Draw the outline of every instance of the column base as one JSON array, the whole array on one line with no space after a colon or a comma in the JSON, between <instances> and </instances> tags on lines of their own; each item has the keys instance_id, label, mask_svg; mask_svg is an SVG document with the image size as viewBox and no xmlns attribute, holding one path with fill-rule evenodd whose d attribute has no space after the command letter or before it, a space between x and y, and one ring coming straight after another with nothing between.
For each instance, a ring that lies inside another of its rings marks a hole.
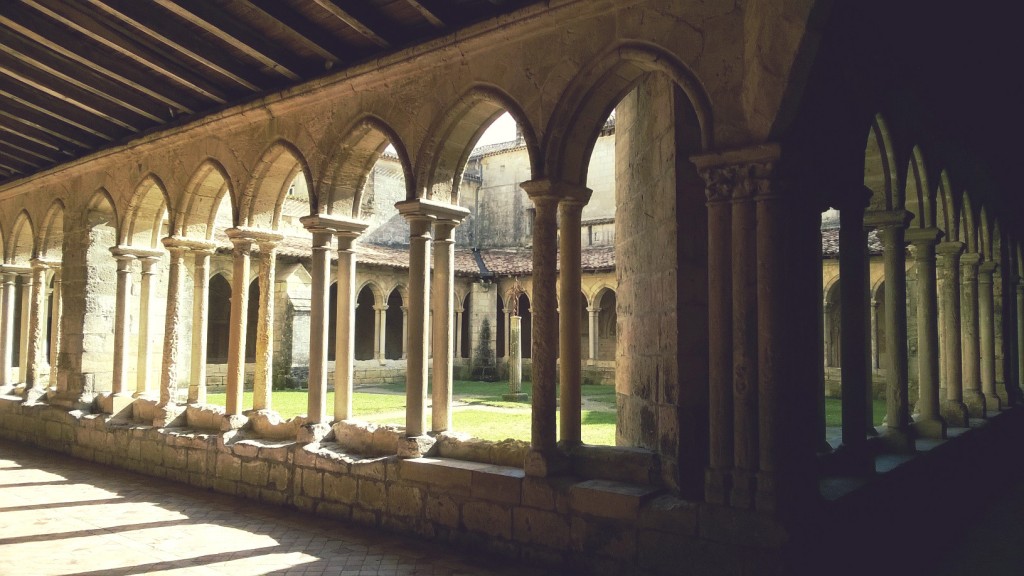
<instances>
[{"instance_id":1,"label":"column base","mask_svg":"<svg viewBox=\"0 0 1024 576\"><path fill-rule=\"evenodd\" d=\"M31 404L45 402L47 395L47 389L38 386L25 389L23 393L24 403Z\"/></svg>"},{"instance_id":2,"label":"column base","mask_svg":"<svg viewBox=\"0 0 1024 576\"><path fill-rule=\"evenodd\" d=\"M985 396L979 391L972 391L964 390L964 403L967 407L969 416L972 418L986 418L986 408L987 404Z\"/></svg>"},{"instance_id":3,"label":"column base","mask_svg":"<svg viewBox=\"0 0 1024 576\"><path fill-rule=\"evenodd\" d=\"M948 427L969 427L969 421L970 415L967 407L963 402L956 400L944 400L941 404L941 416L946 422Z\"/></svg>"},{"instance_id":4,"label":"column base","mask_svg":"<svg viewBox=\"0 0 1024 576\"><path fill-rule=\"evenodd\" d=\"M96 396L89 394L70 393L66 391L65 392L57 393L49 397L49 405L59 407L69 410L78 410L87 413L92 413Z\"/></svg>"},{"instance_id":5,"label":"column base","mask_svg":"<svg viewBox=\"0 0 1024 576\"><path fill-rule=\"evenodd\" d=\"M97 396L96 401L99 412L110 415L116 419L130 420L133 415L133 405L136 399L129 394L119 393L113 394L108 393Z\"/></svg>"},{"instance_id":6,"label":"column base","mask_svg":"<svg viewBox=\"0 0 1024 576\"><path fill-rule=\"evenodd\" d=\"M732 472L732 484L729 496L729 503L732 507L741 508L753 508L757 493L756 471L735 468Z\"/></svg>"},{"instance_id":7,"label":"column base","mask_svg":"<svg viewBox=\"0 0 1024 576\"><path fill-rule=\"evenodd\" d=\"M326 423L308 423L298 427L296 435L296 442L303 444L318 443L325 439L332 429L331 425Z\"/></svg>"},{"instance_id":8,"label":"column base","mask_svg":"<svg viewBox=\"0 0 1024 576\"><path fill-rule=\"evenodd\" d=\"M992 416L999 413L1003 406L1006 406L1005 401L996 394L985 395L986 416Z\"/></svg>"},{"instance_id":9,"label":"column base","mask_svg":"<svg viewBox=\"0 0 1024 576\"><path fill-rule=\"evenodd\" d=\"M946 422L940 417L934 417L930 418L919 418L914 420L913 429L917 436L923 438L944 439L947 437L946 433L947 427Z\"/></svg>"},{"instance_id":10,"label":"column base","mask_svg":"<svg viewBox=\"0 0 1024 576\"><path fill-rule=\"evenodd\" d=\"M407 459L418 458L428 455L436 442L435 437L425 435L417 436L399 438L398 444L397 455L401 458Z\"/></svg>"},{"instance_id":11,"label":"column base","mask_svg":"<svg viewBox=\"0 0 1024 576\"><path fill-rule=\"evenodd\" d=\"M895 453L902 454L915 452L915 445L914 441L915 435L913 425L902 428L890 428L883 425L879 434L876 438L871 439L869 443L873 445L879 446L881 451L888 453Z\"/></svg>"},{"instance_id":12,"label":"column base","mask_svg":"<svg viewBox=\"0 0 1024 576\"><path fill-rule=\"evenodd\" d=\"M556 450L545 451L538 449L531 449L526 456L524 464L524 471L527 476L538 477L547 477L564 475L570 472L570 463L567 457L562 453Z\"/></svg>"},{"instance_id":13,"label":"column base","mask_svg":"<svg viewBox=\"0 0 1024 576\"><path fill-rule=\"evenodd\" d=\"M168 403L163 405L158 405L152 422L152 426L160 428L173 427L181 427L185 426L187 422L185 412L187 407L177 405L172 403Z\"/></svg>"},{"instance_id":14,"label":"column base","mask_svg":"<svg viewBox=\"0 0 1024 576\"><path fill-rule=\"evenodd\" d=\"M731 469L718 469L708 468L705 472L705 499L708 503L717 504L726 504L731 487Z\"/></svg>"}]
</instances>

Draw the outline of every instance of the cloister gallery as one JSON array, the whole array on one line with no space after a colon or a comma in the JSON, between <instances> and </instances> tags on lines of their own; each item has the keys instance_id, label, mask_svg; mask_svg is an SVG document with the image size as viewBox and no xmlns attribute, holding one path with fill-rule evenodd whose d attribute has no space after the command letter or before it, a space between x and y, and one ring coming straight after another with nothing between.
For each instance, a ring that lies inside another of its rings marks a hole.
<instances>
[{"instance_id":1,"label":"cloister gallery","mask_svg":"<svg viewBox=\"0 0 1024 576\"><path fill-rule=\"evenodd\" d=\"M1024 207L986 153L1017 125L998 95L977 107L978 126L951 118L954 102L978 103L983 96L963 87L1000 64L973 59L993 41L954 11L924 3L610 0L433 3L398 0L351 12L339 3L228 3L199 10L174 1L146 5L25 0L0 14L0 106L0 436L81 458L263 502L589 573L794 573L874 539L862 530L931 532L913 521L938 492L959 493L997 473L1003 447L1020 438L1024 345L1024 255L1018 230ZM453 380L507 378L511 319L521 324L522 362L532 389L529 443L482 441L452 425ZM353 390L384 382L405 384L404 426L378 426L353 417ZM615 389L615 447L581 442L581 389L589 384ZM283 419L273 410L276 389L307 390L307 414ZM841 425L826 424L826 396L839 399ZM98 48L90 57L67 48L74 37ZM990 455L967 476L956 471L979 453ZM870 558L852 558L837 570L869 567ZM880 427L871 412L876 398L886 406ZM227 393L223 407L206 402L210 391Z\"/></svg>"}]
</instances>

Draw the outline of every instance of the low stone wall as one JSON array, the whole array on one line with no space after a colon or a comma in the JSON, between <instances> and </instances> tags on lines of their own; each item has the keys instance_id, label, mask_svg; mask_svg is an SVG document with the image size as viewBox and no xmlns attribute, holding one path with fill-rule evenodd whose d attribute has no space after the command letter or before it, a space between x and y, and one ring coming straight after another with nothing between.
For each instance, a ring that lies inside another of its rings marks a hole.
<instances>
[{"instance_id":1,"label":"low stone wall","mask_svg":"<svg viewBox=\"0 0 1024 576\"><path fill-rule=\"evenodd\" d=\"M688 566L693 574L701 574L774 573L783 532L766 518L757 522L757 532L749 532L750 520L756 513L681 500L655 485L568 476L549 478L526 477L521 467L507 465L509 460L520 460L527 449L526 443L485 443L444 435L436 444L438 456L404 460L392 455L359 454L343 443L387 442L402 431L339 422L324 441L307 443L251 437L249 427L223 432L185 428L160 428L78 411L69 412L43 404L24 404L18 397L0 397L0 436L104 464L270 504L292 506L314 514L463 545L521 559L566 567L589 574L677 574L681 566ZM638 454L644 465L651 465L651 457ZM474 460L447 458L446 454Z\"/></svg>"},{"instance_id":2,"label":"low stone wall","mask_svg":"<svg viewBox=\"0 0 1024 576\"><path fill-rule=\"evenodd\" d=\"M842 389L842 368L827 367L825 370L825 396L831 398L840 398ZM872 394L875 399L885 400L887 387L886 374L884 370L875 369L871 371L872 377ZM917 386L916 382L911 382L909 387L911 388L911 398L917 398Z\"/></svg>"}]
</instances>

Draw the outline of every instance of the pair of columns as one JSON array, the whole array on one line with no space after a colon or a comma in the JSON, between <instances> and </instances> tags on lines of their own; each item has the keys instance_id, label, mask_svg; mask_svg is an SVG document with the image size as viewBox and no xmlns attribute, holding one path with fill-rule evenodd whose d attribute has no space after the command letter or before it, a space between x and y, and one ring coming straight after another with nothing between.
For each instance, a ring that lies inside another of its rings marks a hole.
<instances>
[{"instance_id":1,"label":"pair of columns","mask_svg":"<svg viewBox=\"0 0 1024 576\"><path fill-rule=\"evenodd\" d=\"M589 201L592 191L584 186L542 179L525 182L521 185L534 203L533 250L533 284L531 306L532 330L532 407L531 452L526 462L526 474L545 477L560 466L557 449L556 414L560 403L561 413L559 432L561 445L567 449L581 444L581 240L580 231L582 209ZM560 385L560 401L556 401L556 368ZM558 235L559 223L564 233Z\"/></svg>"},{"instance_id":2,"label":"pair of columns","mask_svg":"<svg viewBox=\"0 0 1024 576\"><path fill-rule=\"evenodd\" d=\"M389 307L385 302L374 306L373 309L375 313L374 330L374 359L383 364L386 358L387 317L386 313ZM402 318L402 335L401 340L403 347L401 354L402 359L406 358L405 342L407 338L407 315L408 309L405 305L401 306Z\"/></svg>"},{"instance_id":3,"label":"pair of columns","mask_svg":"<svg viewBox=\"0 0 1024 576\"><path fill-rule=\"evenodd\" d=\"M17 278L23 278L22 324L19 355L19 375L16 381L25 383L26 389L41 389L56 383L56 355L60 345L61 287L59 263L37 258L33 258L29 267L6 265L0 268L2 279L0 305L0 386L15 384L11 376L14 340L14 302ZM47 272L52 269L54 277L52 323L50 328L53 339L49 359L46 358L46 320ZM47 382L43 382L42 371L47 362L52 368Z\"/></svg>"},{"instance_id":4,"label":"pair of columns","mask_svg":"<svg viewBox=\"0 0 1024 576\"><path fill-rule=\"evenodd\" d=\"M396 203L396 208L410 225L410 248L406 354L407 358L406 385L406 435L410 438L422 438L427 432L426 411L426 386L431 349L433 374L430 431L436 433L451 429L452 364L454 335L454 229L469 214L468 210L457 205L423 199L416 199ZM433 255L433 271L431 275L431 255Z\"/></svg>"},{"instance_id":5,"label":"pair of columns","mask_svg":"<svg viewBox=\"0 0 1024 576\"><path fill-rule=\"evenodd\" d=\"M598 333L599 319L601 308L593 306L588 306L587 310L589 314L589 323L588 342L589 346L588 355L588 364L593 365L598 361L599 346L599 337Z\"/></svg>"}]
</instances>

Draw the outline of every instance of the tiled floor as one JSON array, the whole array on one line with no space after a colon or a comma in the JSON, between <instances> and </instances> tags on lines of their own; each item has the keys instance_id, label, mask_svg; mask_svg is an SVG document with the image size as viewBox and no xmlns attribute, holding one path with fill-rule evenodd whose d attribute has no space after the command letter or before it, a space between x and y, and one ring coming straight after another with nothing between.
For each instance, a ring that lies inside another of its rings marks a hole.
<instances>
[{"instance_id":1,"label":"tiled floor","mask_svg":"<svg viewBox=\"0 0 1024 576\"><path fill-rule=\"evenodd\" d=\"M470 557L451 548L317 518L280 508L220 495L0 441L0 576L122 576L143 574L186 575L245 575L270 574L399 576L404 575L455 575L536 576L547 572L516 566L507 560Z\"/></svg>"}]
</instances>

